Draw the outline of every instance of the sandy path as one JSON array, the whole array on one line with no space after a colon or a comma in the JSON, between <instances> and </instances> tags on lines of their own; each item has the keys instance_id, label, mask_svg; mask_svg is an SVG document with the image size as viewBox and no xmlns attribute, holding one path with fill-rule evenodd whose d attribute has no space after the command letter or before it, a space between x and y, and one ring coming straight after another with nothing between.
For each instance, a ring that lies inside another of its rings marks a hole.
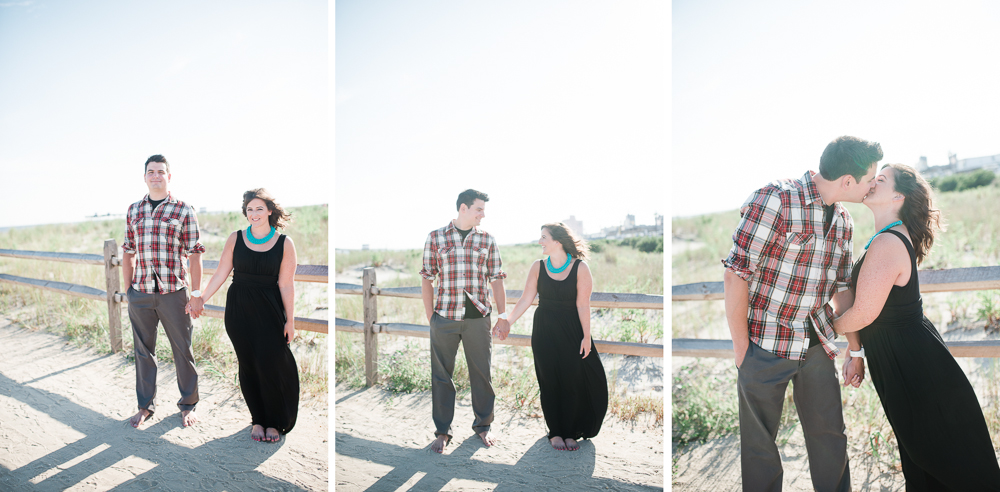
<instances>
[{"instance_id":1,"label":"sandy path","mask_svg":"<svg viewBox=\"0 0 1000 492\"><path fill-rule=\"evenodd\" d=\"M581 442L581 450L574 452L555 452L548 443L544 421L507 410L498 404L493 430L502 442L487 450L471 429L472 416L471 401L467 398L458 401L454 423L455 438L442 456L430 451L433 430L430 392L394 396L380 389L353 390L338 385L336 395L336 437L335 476L337 490L519 491L524 490L662 490L664 482L664 426L651 427L645 419L634 425L622 423L611 415L605 420L601 432L594 440Z\"/></svg>"},{"instance_id":2,"label":"sandy path","mask_svg":"<svg viewBox=\"0 0 1000 492\"><path fill-rule=\"evenodd\" d=\"M702 491L737 492L742 491L739 438L734 435L688 446L681 451L673 450L672 490L676 492L683 491ZM852 491L905 491L905 484L898 463L894 464L878 460L857 445L848 449L850 463ZM813 491L807 453L801 429L797 424L790 436L779 435L779 440L787 437L787 442L779 446L783 464L783 491Z\"/></svg>"},{"instance_id":3,"label":"sandy path","mask_svg":"<svg viewBox=\"0 0 1000 492\"><path fill-rule=\"evenodd\" d=\"M0 315L0 443L0 490L185 490L247 491L252 490L328 490L328 414L325 401L310 403L300 409L296 428L279 444L262 444L249 440L249 415L238 390L228 383L201 377L198 413L202 421L191 428L182 428L175 403L179 398L173 366L161 363L158 379L159 413L139 430L132 429L126 420L135 411L134 366L119 355L100 356L91 350L75 348L62 338L46 332L23 329Z\"/></svg>"}]
</instances>

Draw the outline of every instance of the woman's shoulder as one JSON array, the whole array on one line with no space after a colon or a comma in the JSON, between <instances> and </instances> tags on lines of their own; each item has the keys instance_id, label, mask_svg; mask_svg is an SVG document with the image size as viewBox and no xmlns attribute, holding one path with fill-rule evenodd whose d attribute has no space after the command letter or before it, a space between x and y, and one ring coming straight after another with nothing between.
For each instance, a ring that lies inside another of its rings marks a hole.
<instances>
[{"instance_id":1,"label":"woman's shoulder","mask_svg":"<svg viewBox=\"0 0 1000 492\"><path fill-rule=\"evenodd\" d=\"M904 258L908 259L908 242L903 238L887 231L880 234L874 238L869 246L865 256L872 258L890 259L895 260L899 258ZM890 231L899 232L905 237L907 232L894 229Z\"/></svg>"}]
</instances>

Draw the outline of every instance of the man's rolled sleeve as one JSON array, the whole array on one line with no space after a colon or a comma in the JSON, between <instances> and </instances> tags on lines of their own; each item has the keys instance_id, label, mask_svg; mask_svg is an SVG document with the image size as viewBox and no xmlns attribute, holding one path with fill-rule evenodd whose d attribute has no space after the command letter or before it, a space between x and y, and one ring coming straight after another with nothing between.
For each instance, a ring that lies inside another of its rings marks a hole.
<instances>
[{"instance_id":1,"label":"man's rolled sleeve","mask_svg":"<svg viewBox=\"0 0 1000 492\"><path fill-rule=\"evenodd\" d=\"M852 255L853 247L852 240L848 239L845 243L844 253L839 264L837 272L837 279L835 285L836 292L841 292L850 288L852 269L853 268Z\"/></svg>"},{"instance_id":2,"label":"man's rolled sleeve","mask_svg":"<svg viewBox=\"0 0 1000 492\"><path fill-rule=\"evenodd\" d=\"M135 231L132 226L135 215L135 211L133 206L130 206L126 218L126 228L124 241L122 245L122 249L124 253L132 254L136 254Z\"/></svg>"},{"instance_id":3,"label":"man's rolled sleeve","mask_svg":"<svg viewBox=\"0 0 1000 492\"><path fill-rule=\"evenodd\" d=\"M199 242L200 236L197 219L193 211L189 209L185 215L181 235L181 243L184 249L183 252L184 256L188 256L205 252L204 246Z\"/></svg>"},{"instance_id":4,"label":"man's rolled sleeve","mask_svg":"<svg viewBox=\"0 0 1000 492\"><path fill-rule=\"evenodd\" d=\"M491 238L490 242L488 259L487 260L488 280L491 282L506 278L507 274L501 269L502 263L500 252L494 240Z\"/></svg>"},{"instance_id":5,"label":"man's rolled sleeve","mask_svg":"<svg viewBox=\"0 0 1000 492\"><path fill-rule=\"evenodd\" d=\"M434 240L434 233L429 233L424 245L423 254L422 268L419 273L423 278L433 282L439 273L439 259L436 253L436 243Z\"/></svg>"},{"instance_id":6,"label":"man's rolled sleeve","mask_svg":"<svg viewBox=\"0 0 1000 492\"><path fill-rule=\"evenodd\" d=\"M733 246L728 257L722 261L726 269L731 271L745 281L749 280L755 272L763 252L773 240L779 226L781 209L780 198L774 194L754 193L747 200L741 210L741 219L733 235Z\"/></svg>"}]
</instances>

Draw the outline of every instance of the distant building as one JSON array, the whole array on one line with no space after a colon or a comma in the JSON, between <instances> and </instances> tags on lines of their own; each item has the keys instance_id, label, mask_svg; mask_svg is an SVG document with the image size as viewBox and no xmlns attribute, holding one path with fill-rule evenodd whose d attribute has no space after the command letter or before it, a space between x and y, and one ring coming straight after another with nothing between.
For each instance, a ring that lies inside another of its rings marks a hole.
<instances>
[{"instance_id":1,"label":"distant building","mask_svg":"<svg viewBox=\"0 0 1000 492\"><path fill-rule=\"evenodd\" d=\"M583 237L584 235L583 222L576 219L574 215L572 215L567 219L565 219L561 222L572 230L577 236Z\"/></svg>"},{"instance_id":2,"label":"distant building","mask_svg":"<svg viewBox=\"0 0 1000 492\"><path fill-rule=\"evenodd\" d=\"M207 214L208 210L207 211L207 207L200 207L198 214Z\"/></svg>"},{"instance_id":3,"label":"distant building","mask_svg":"<svg viewBox=\"0 0 1000 492\"><path fill-rule=\"evenodd\" d=\"M632 237L663 235L663 216L654 212L654 225L637 225L635 222L635 216L631 214L627 215L622 225L604 228L598 233L591 234L585 237L588 239L620 239Z\"/></svg>"},{"instance_id":4,"label":"distant building","mask_svg":"<svg viewBox=\"0 0 1000 492\"><path fill-rule=\"evenodd\" d=\"M980 169L986 169L1000 175L1000 154L996 155L963 159L958 159L956 153L950 152L948 156L949 163L945 165L933 166L927 166L926 157L921 157L915 167L926 179L931 179L954 174L974 171Z\"/></svg>"}]
</instances>

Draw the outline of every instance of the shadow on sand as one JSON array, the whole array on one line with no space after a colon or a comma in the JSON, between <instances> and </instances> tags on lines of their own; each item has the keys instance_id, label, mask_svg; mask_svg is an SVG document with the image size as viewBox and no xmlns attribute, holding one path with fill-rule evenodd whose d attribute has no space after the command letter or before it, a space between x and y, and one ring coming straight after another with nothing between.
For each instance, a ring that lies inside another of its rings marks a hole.
<instances>
[{"instance_id":1,"label":"shadow on sand","mask_svg":"<svg viewBox=\"0 0 1000 492\"><path fill-rule=\"evenodd\" d=\"M426 491L439 491L453 479L498 483L496 492L532 490L539 489L539 478L544 477L544 490L662 490L662 488L637 485L606 478L593 477L596 459L596 448L591 440L580 441L580 449L574 452L563 452L553 457L547 436L540 437L513 465L486 462L473 459L473 454L484 446L478 435L471 435L445 455L438 456L429 462L428 455L433 455L429 444L420 450L359 438L338 431L336 435L337 454L392 467L392 470L367 489L371 491L396 490L417 474L424 474L417 482L409 485L405 490Z\"/></svg>"},{"instance_id":2,"label":"shadow on sand","mask_svg":"<svg viewBox=\"0 0 1000 492\"><path fill-rule=\"evenodd\" d=\"M166 433L181 426L177 412L167 413L166 418L156 418L142 430L133 429L126 420L115 420L99 414L60 395L28 386L0 374L0 393L41 412L83 434L82 438L14 470L0 468L0 490L35 491L64 490L132 456L146 461L149 469L111 489L117 491L173 490L182 491L195 490L218 491L249 490L274 490L293 491L304 490L294 484L261 474L254 470L283 446L285 441L276 444L264 445L248 440L249 426L229 436L212 440L191 448L173 443L163 437ZM50 374L34 381L54 375Z\"/></svg>"}]
</instances>

